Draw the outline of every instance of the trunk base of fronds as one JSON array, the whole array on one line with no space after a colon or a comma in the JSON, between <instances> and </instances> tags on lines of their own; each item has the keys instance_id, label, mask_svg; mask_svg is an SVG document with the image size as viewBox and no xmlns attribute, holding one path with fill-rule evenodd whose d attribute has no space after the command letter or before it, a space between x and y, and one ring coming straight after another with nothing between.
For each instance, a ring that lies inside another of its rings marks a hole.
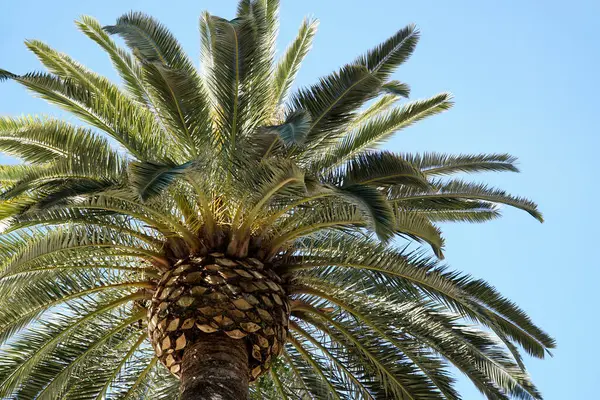
<instances>
[{"instance_id":1,"label":"trunk base of fronds","mask_svg":"<svg viewBox=\"0 0 600 400\"><path fill-rule=\"evenodd\" d=\"M234 259L225 256L221 253L213 253L202 257L193 257L179 261L161 276L148 311L148 333L158 358L174 375L181 379L188 349L203 347L202 341L211 335L217 338L238 340L244 346L247 357L247 378L251 383L267 371L276 357L281 354L287 335L290 306L278 275L267 265L254 258Z\"/></svg>"}]
</instances>

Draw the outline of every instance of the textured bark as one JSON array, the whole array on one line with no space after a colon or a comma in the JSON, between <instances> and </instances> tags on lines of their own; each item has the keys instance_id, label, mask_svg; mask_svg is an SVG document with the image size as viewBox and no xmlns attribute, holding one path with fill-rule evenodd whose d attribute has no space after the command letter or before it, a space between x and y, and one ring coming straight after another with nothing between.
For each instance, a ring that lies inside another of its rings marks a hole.
<instances>
[{"instance_id":1,"label":"textured bark","mask_svg":"<svg viewBox=\"0 0 600 400\"><path fill-rule=\"evenodd\" d=\"M248 350L248 368L250 384L269 370L273 361L281 354L286 339L290 312L290 305L283 287L281 278L273 271L272 266L252 257L240 261L229 258L220 253L214 252L204 256L192 257L177 261L160 278L148 309L148 334L159 360L174 375L181 379L183 355L191 344L208 340L204 334L225 335L234 340L244 340Z\"/></svg>"},{"instance_id":2,"label":"textured bark","mask_svg":"<svg viewBox=\"0 0 600 400\"><path fill-rule=\"evenodd\" d=\"M247 400L249 387L248 356L245 340L234 339L220 333L215 334L205 334L195 343L189 345L184 352L182 364L182 372L180 388L181 394L180 400Z\"/></svg>"}]
</instances>

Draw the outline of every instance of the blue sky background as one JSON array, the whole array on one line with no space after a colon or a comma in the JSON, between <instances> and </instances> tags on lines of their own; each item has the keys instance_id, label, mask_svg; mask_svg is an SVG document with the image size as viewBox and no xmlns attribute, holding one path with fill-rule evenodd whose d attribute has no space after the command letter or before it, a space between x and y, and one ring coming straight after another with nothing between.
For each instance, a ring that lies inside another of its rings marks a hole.
<instances>
[{"instance_id":1,"label":"blue sky background","mask_svg":"<svg viewBox=\"0 0 600 400\"><path fill-rule=\"evenodd\" d=\"M536 322L556 337L559 345L552 359L527 361L530 372L547 399L598 399L595 388L600 354L594 345L599 327L597 297L599 275L597 261L599 214L592 209L600 194L598 183L598 114L600 87L600 2L591 0L553 1L423 1L373 0L368 1L282 0L280 47L283 51L305 15L313 15L322 21L314 46L299 75L298 84L309 84L388 37L407 23L416 22L422 31L422 40L414 56L395 76L412 85L413 99L451 90L457 103L453 110L399 133L386 147L395 151L440 151L454 153L509 152L519 157L522 174L487 174L473 177L538 201L548 222L540 224L523 212L507 210L503 219L483 225L445 225L447 241L446 261L454 267L489 280L529 312ZM92 15L109 25L121 14L133 9L153 14L170 27L193 57L198 55L197 17L203 9L224 17L234 16L235 0L188 1L128 0L83 1L65 0L51 2L38 0L25 2L4 1L0 17L0 67L19 73L41 68L35 58L22 44L25 38L41 39L101 73L116 79L106 56L74 26L73 21L82 14ZM0 115L37 114L64 115L11 82L0 85ZM481 399L481 395L462 379L459 385L465 399Z\"/></svg>"}]
</instances>

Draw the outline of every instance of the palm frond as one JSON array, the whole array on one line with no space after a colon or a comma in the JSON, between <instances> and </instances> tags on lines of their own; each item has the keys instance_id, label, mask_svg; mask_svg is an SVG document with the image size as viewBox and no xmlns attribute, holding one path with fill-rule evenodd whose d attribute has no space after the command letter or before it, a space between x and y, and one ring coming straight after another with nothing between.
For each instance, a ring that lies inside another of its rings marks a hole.
<instances>
[{"instance_id":1,"label":"palm frond","mask_svg":"<svg viewBox=\"0 0 600 400\"><path fill-rule=\"evenodd\" d=\"M88 310L86 314L82 317L73 322L73 317L63 318L63 324L58 324L58 329L54 328L47 337L43 339L43 335L35 334L36 346L28 347L33 350L27 357L9 365L5 363L7 373L3 374L0 378L0 395L7 396L20 384L25 381L34 368L58 346L83 325L93 320L104 313L111 311L137 298L144 297L140 294L135 294L130 296L119 298L113 301L103 304L96 309ZM26 347L25 343L17 341L13 346L20 348ZM30 336L25 339L31 344L32 337Z\"/></svg>"},{"instance_id":2,"label":"palm frond","mask_svg":"<svg viewBox=\"0 0 600 400\"><path fill-rule=\"evenodd\" d=\"M26 175L30 174L34 170L40 168L39 166L35 166L24 164L18 164L14 165L0 165L0 188L4 189L5 188L23 179Z\"/></svg>"},{"instance_id":3,"label":"palm frond","mask_svg":"<svg viewBox=\"0 0 600 400\"><path fill-rule=\"evenodd\" d=\"M410 94L410 88L407 84L397 81L391 81L382 85L382 90L386 93L394 95L401 97L408 98Z\"/></svg>"},{"instance_id":4,"label":"palm frond","mask_svg":"<svg viewBox=\"0 0 600 400\"><path fill-rule=\"evenodd\" d=\"M241 201L236 212L236 217L233 222L234 234L233 239L230 243L230 250L233 254L237 254L236 248L249 240L249 231L256 218L264 209L266 205L271 203L278 199L283 199L304 194L306 190L304 179L304 173L292 163L282 164L283 165L271 164L265 164L253 166L253 172L252 176L247 177L248 181L239 179L240 184L238 188L248 188L252 187L254 192L251 196L246 196L250 191L242 190L246 197L240 197ZM243 222L236 226L243 215Z\"/></svg>"},{"instance_id":5,"label":"palm frond","mask_svg":"<svg viewBox=\"0 0 600 400\"><path fill-rule=\"evenodd\" d=\"M322 158L316 158L315 167L319 169L331 167L357 154L373 148L384 141L396 132L430 116L435 115L447 110L452 106L451 97L447 92L427 99L410 102L401 107L392 109L383 115L379 114L372 118L368 119L353 131L342 138L339 142L332 144Z\"/></svg>"},{"instance_id":6,"label":"palm frond","mask_svg":"<svg viewBox=\"0 0 600 400\"><path fill-rule=\"evenodd\" d=\"M508 154L489 154L467 155L451 155L436 153L425 153L423 154L400 154L401 157L412 164L428 176L445 176L463 172L467 173L484 172L496 172L503 171L520 172L515 164L518 159Z\"/></svg>"},{"instance_id":7,"label":"palm frond","mask_svg":"<svg viewBox=\"0 0 600 400\"><path fill-rule=\"evenodd\" d=\"M313 39L316 33L318 26L318 21L311 19L305 19L300 26L299 31L296 37L288 47L278 62L273 82L274 86L274 92L275 106L282 103L286 98L299 70L301 64L311 48Z\"/></svg>"},{"instance_id":8,"label":"palm frond","mask_svg":"<svg viewBox=\"0 0 600 400\"><path fill-rule=\"evenodd\" d=\"M525 211L541 222L543 222L543 217L536 204L526 198L509 195L505 191L491 188L484 184L478 184L470 183L460 180L454 180L436 185L437 190L429 192L396 195L392 189L389 199L398 204L405 204L410 205L414 203L418 203L422 206L426 202L432 205L437 204L443 205L444 203L451 202L455 200L478 200L500 204L505 204Z\"/></svg>"},{"instance_id":9,"label":"palm frond","mask_svg":"<svg viewBox=\"0 0 600 400\"><path fill-rule=\"evenodd\" d=\"M340 342L357 356L361 358L363 363L368 363L373 369L378 381L385 389L385 395L393 398L414 400L419 399L439 399L438 395L432 389L431 385L419 377L412 366L406 362L405 357L400 354L393 354L385 344L350 321L341 321L313 307L302 305L296 309L304 312L298 316L327 333L331 337Z\"/></svg>"},{"instance_id":10,"label":"palm frond","mask_svg":"<svg viewBox=\"0 0 600 400\"><path fill-rule=\"evenodd\" d=\"M303 369L298 367L297 364L301 362L292 349L284 349L284 355L285 361L290 370L291 378L297 383L294 385L286 385L294 390L293 391L296 397L300 399L312 399L314 395L320 392L324 392L319 385L317 391L315 386L309 386L304 378L305 376Z\"/></svg>"},{"instance_id":11,"label":"palm frond","mask_svg":"<svg viewBox=\"0 0 600 400\"><path fill-rule=\"evenodd\" d=\"M103 28L99 21L90 16L83 16L75 22L78 27L83 33L100 46L103 50L107 52L115 68L124 82L127 90L132 96L135 99L142 104L149 104L149 96L148 91L143 82L141 67L132 56L132 55L122 48L118 47Z\"/></svg>"},{"instance_id":12,"label":"palm frond","mask_svg":"<svg viewBox=\"0 0 600 400\"><path fill-rule=\"evenodd\" d=\"M312 367L316 373L325 383L328 389L325 399L334 399L341 400L341 396L337 393L344 390L333 385L331 376L330 378L326 372L326 369L321 366L315 359L302 345L298 340L291 336L288 340L296 349L301 356Z\"/></svg>"},{"instance_id":13,"label":"palm frond","mask_svg":"<svg viewBox=\"0 0 600 400\"><path fill-rule=\"evenodd\" d=\"M340 171L336 171L327 179L342 185L359 184L381 187L400 185L411 187L429 188L430 184L420 170L402 158L392 153L385 151L360 154L348 160L348 162L341 166Z\"/></svg>"},{"instance_id":14,"label":"palm frond","mask_svg":"<svg viewBox=\"0 0 600 400\"><path fill-rule=\"evenodd\" d=\"M91 325L93 329L86 329L81 336L78 335L76 340L61 343L65 348L60 357L54 357L47 361L43 368L45 379L40 379L40 384L34 386L30 384L23 387L20 391L21 395L47 400L60 398L68 390L73 378L85 372L85 368L92 362L96 361L99 355L110 351L129 338L131 334L138 334L137 330L131 325L143 318L143 314L139 312L129 317L124 318L122 322L115 325L104 323L98 326Z\"/></svg>"},{"instance_id":15,"label":"palm frond","mask_svg":"<svg viewBox=\"0 0 600 400\"><path fill-rule=\"evenodd\" d=\"M273 375L273 380L275 384L278 396L282 395L290 399L299 398L305 389L310 393L310 398L326 398L331 397L330 388L326 382L313 366L299 352L295 346L288 344L285 349L286 359L289 367L285 364L276 369L277 373ZM293 380L298 378L298 382ZM274 398L279 400L279 397Z\"/></svg>"},{"instance_id":16,"label":"palm frond","mask_svg":"<svg viewBox=\"0 0 600 400\"><path fill-rule=\"evenodd\" d=\"M343 390L356 399L366 399L375 400L372 394L367 387L368 383L362 380L364 371L357 372L350 370L351 363L340 354L338 354L339 349L330 343L331 349L322 344L323 339L319 340L317 338L316 332L309 332L301 327L297 322L291 321L291 329L300 335L318 351L322 352L332 364L334 368L340 371L347 382L351 383L349 387ZM328 342L331 343L330 337Z\"/></svg>"},{"instance_id":17,"label":"palm frond","mask_svg":"<svg viewBox=\"0 0 600 400\"><path fill-rule=\"evenodd\" d=\"M298 111L292 113L287 116L285 121L281 125L267 126L261 128L264 133L275 133L277 136L272 140L280 139L286 147L301 146L305 143L307 135L310 129L311 121L310 115L304 111ZM266 155L270 152L271 149L267 149ZM273 142L271 146L275 145Z\"/></svg>"},{"instance_id":18,"label":"palm frond","mask_svg":"<svg viewBox=\"0 0 600 400\"><path fill-rule=\"evenodd\" d=\"M386 111L395 104L398 100L398 96L389 94L382 96L372 104L363 111L355 115L353 121L349 124L348 129L354 129L361 124L378 115Z\"/></svg>"},{"instance_id":19,"label":"palm frond","mask_svg":"<svg viewBox=\"0 0 600 400\"><path fill-rule=\"evenodd\" d=\"M309 247L317 252L323 251L324 258L320 259L316 254L307 257L297 266L282 266L282 270L289 271L309 269L321 266L336 266L341 268L364 269L387 277L391 284L410 292L416 288L466 318L475 320L510 337L524 347L527 352L537 357L543 357L546 350L555 347L555 342L549 336L531 323L524 313L514 305L496 297L497 293L487 292L488 288L481 288L489 297L476 297L468 292L470 285L477 286L470 277L447 271L445 267L428 258L417 255L404 256L401 252L387 249L382 245L369 244L371 239L361 239L360 251L355 239L343 238L339 239L331 238L312 241ZM313 256L317 256L314 262L309 259ZM368 254L364 248L371 247ZM496 300L500 301L495 305Z\"/></svg>"},{"instance_id":20,"label":"palm frond","mask_svg":"<svg viewBox=\"0 0 600 400\"><path fill-rule=\"evenodd\" d=\"M0 69L0 82L6 80L13 79L17 77L17 75L3 69Z\"/></svg>"},{"instance_id":21,"label":"palm frond","mask_svg":"<svg viewBox=\"0 0 600 400\"><path fill-rule=\"evenodd\" d=\"M153 115L120 94L116 88L109 85L101 87L105 96L97 96L92 88L78 85L71 80L64 80L48 74L38 73L31 73L20 76L11 74L12 79L23 85L47 100L76 115L86 122L102 130L116 140L136 158L148 160L169 160L169 156L165 154L169 149L161 143L159 135L150 135L151 132L159 132L161 128L157 126Z\"/></svg>"},{"instance_id":22,"label":"palm frond","mask_svg":"<svg viewBox=\"0 0 600 400\"><path fill-rule=\"evenodd\" d=\"M197 74L188 72L182 69L175 69L158 62L150 62L144 59L143 68L144 79L152 89L150 91L150 97L157 105L159 117L173 134L185 152L185 160L197 158L200 153L213 145L215 141L208 115L209 111L205 88Z\"/></svg>"},{"instance_id":23,"label":"palm frond","mask_svg":"<svg viewBox=\"0 0 600 400\"><path fill-rule=\"evenodd\" d=\"M438 258L443 259L444 257L442 251L444 245L444 241L441 230L431 222L430 218L410 211L399 209L394 209L395 231L402 236L406 236L412 239L425 242L430 245L433 251Z\"/></svg>"},{"instance_id":24,"label":"palm frond","mask_svg":"<svg viewBox=\"0 0 600 400\"><path fill-rule=\"evenodd\" d=\"M161 24L153 18L140 12L130 12L119 17L114 25L106 26L103 29L110 34L117 34L123 37L128 46L142 59L148 61L159 61L166 66L177 69L192 70L193 65L183 50L178 42L165 26Z\"/></svg>"},{"instance_id":25,"label":"palm frond","mask_svg":"<svg viewBox=\"0 0 600 400\"><path fill-rule=\"evenodd\" d=\"M307 135L307 141L312 151L328 146L342 134L346 125L351 121L356 111L367 101L375 97L380 89L382 82L371 74L364 66L347 65L335 73L320 79L319 83L308 88L299 90L291 99L291 107L293 111L306 110L311 116L312 122Z\"/></svg>"},{"instance_id":26,"label":"palm frond","mask_svg":"<svg viewBox=\"0 0 600 400\"><path fill-rule=\"evenodd\" d=\"M386 79L396 68L407 60L413 52L418 42L420 34L415 25L411 24L400 30L394 35L364 55L355 60L354 64L362 65L368 68L371 73L381 79Z\"/></svg>"},{"instance_id":27,"label":"palm frond","mask_svg":"<svg viewBox=\"0 0 600 400\"><path fill-rule=\"evenodd\" d=\"M232 161L237 148L246 134L253 131L267 121L268 115L267 109L271 96L268 83L270 69L259 34L264 28L265 20L252 16L248 16L231 21L207 15L203 30L208 53L202 57L210 58L205 72L208 89L213 100L213 109L219 140L228 159Z\"/></svg>"},{"instance_id":28,"label":"palm frond","mask_svg":"<svg viewBox=\"0 0 600 400\"><path fill-rule=\"evenodd\" d=\"M340 229L341 230L365 227L366 221L364 217L356 207L346 203L337 204L333 203L326 204L323 206L307 209L301 209L295 210L293 214L284 220L281 225L273 236L272 240L268 247L271 249L271 254L274 254L280 250L282 246L297 239L314 235L330 230Z\"/></svg>"},{"instance_id":29,"label":"palm frond","mask_svg":"<svg viewBox=\"0 0 600 400\"><path fill-rule=\"evenodd\" d=\"M501 217L498 207L491 203L474 201L457 201L452 204L450 208L447 208L442 205L439 207L433 207L426 205L422 206L413 204L408 208L409 212L418 215L424 216L432 222L458 222L481 223L489 221Z\"/></svg>"},{"instance_id":30,"label":"palm frond","mask_svg":"<svg viewBox=\"0 0 600 400\"><path fill-rule=\"evenodd\" d=\"M337 196L356 206L360 211L365 221L365 225L375 232L380 240L385 241L389 240L396 232L396 227L395 220L392 209L380 191L370 186L363 184L349 184L343 186L336 191Z\"/></svg>"},{"instance_id":31,"label":"palm frond","mask_svg":"<svg viewBox=\"0 0 600 400\"><path fill-rule=\"evenodd\" d=\"M132 185L138 192L142 200L146 200L151 197L161 194L173 181L179 175L183 174L191 165L189 162L181 165L166 165L149 162L132 162L129 166L129 178Z\"/></svg>"},{"instance_id":32,"label":"palm frond","mask_svg":"<svg viewBox=\"0 0 600 400\"><path fill-rule=\"evenodd\" d=\"M193 65L172 34L161 24L152 18L141 13L130 13L120 17L114 25L103 28L111 34L117 34L123 37L130 48L134 49L134 54L142 61L142 72L144 80L150 88L149 93L150 97L157 106L157 113L173 135L177 137L185 149L188 157L196 157L202 145L214 142L208 112L207 96L204 86Z\"/></svg>"},{"instance_id":33,"label":"palm frond","mask_svg":"<svg viewBox=\"0 0 600 400\"><path fill-rule=\"evenodd\" d=\"M318 286L320 290L307 289L305 292L314 294L341 308L366 325L387 341L403 351L427 376L438 382L437 386L445 394L452 391L446 376L428 368L435 365L435 360L428 360L424 355L427 351L422 347L415 353L411 353L410 346L431 346L435 352L441 353L451 362L461 369L470 362L480 366L483 381L491 382L498 387L501 393L521 395L525 398L539 398L539 394L523 370L507 358L504 349L500 348L496 342L484 332L477 331L475 327L463 326L452 316L448 317L438 311L430 304L407 303L401 298L395 299L393 308L389 306L388 298L379 300L374 295L379 292L386 297L390 296L389 292L381 292L379 285L366 288L371 296L350 292L337 285L322 284L312 280L310 286ZM398 334L390 325L400 330L403 334ZM413 343L411 337L417 338L417 342ZM477 361L471 360L467 357L474 357ZM379 310L373 314L373 308ZM433 338L428 335L440 335Z\"/></svg>"},{"instance_id":34,"label":"palm frond","mask_svg":"<svg viewBox=\"0 0 600 400\"><path fill-rule=\"evenodd\" d=\"M110 145L106 139L86 128L74 126L64 121L55 119L25 116L14 118L4 117L0 118L0 151L33 164L43 164L63 158L89 157L90 152L95 154L96 159L102 158L118 160L125 160Z\"/></svg>"}]
</instances>

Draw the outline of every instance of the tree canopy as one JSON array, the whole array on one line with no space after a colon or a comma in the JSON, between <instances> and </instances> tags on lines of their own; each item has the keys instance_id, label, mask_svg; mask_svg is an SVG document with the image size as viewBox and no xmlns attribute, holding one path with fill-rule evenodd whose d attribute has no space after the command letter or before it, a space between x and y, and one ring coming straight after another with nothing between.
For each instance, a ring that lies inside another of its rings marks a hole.
<instances>
[{"instance_id":1,"label":"tree canopy","mask_svg":"<svg viewBox=\"0 0 600 400\"><path fill-rule=\"evenodd\" d=\"M25 42L48 71L20 74L0 69L0 79L10 79L80 119L81 125L44 116L0 117L0 151L22 160L18 165L0 165L0 397L26 399L175 398L179 383L158 362L147 340L146 306L158 279L178 259L222 246L231 257L257 255L274 266L292 303L289 339L283 355L250 391L255 399L459 399L449 366L457 367L488 399L541 399L524 366L521 351L542 359L556 343L530 320L526 313L484 281L451 270L442 262L444 243L439 222L484 222L499 217L502 205L520 208L542 222L542 216L534 202L457 176L490 171L518 171L515 158L507 154L404 154L379 149L392 134L452 107L452 95L443 93L421 100L409 100L410 86L395 79L393 72L412 55L420 35L412 24L311 86L292 91L292 84L317 30L317 20L305 19L292 43L277 58L278 0L240 1L235 19L227 20L204 12L200 18L201 66L197 67L166 27L150 16L132 11L106 27L87 15L76 22L78 28L108 54L123 83L115 84L37 39ZM114 37L121 38L128 49L119 46Z\"/></svg>"}]
</instances>

